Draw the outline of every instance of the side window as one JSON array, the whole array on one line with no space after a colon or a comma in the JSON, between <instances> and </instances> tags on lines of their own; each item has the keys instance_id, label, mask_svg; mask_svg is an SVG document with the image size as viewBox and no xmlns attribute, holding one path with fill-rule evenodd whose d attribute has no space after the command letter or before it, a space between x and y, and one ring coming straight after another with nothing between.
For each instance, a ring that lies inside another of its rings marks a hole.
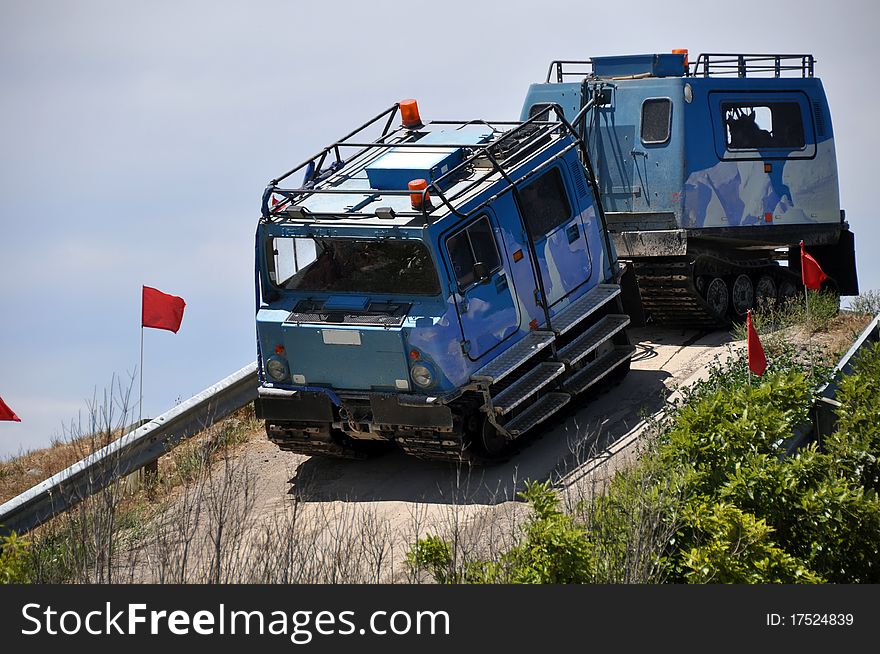
<instances>
[{"instance_id":1,"label":"side window","mask_svg":"<svg viewBox=\"0 0 880 654\"><path fill-rule=\"evenodd\" d=\"M548 234L556 228L569 221L572 215L571 208L559 168L555 167L521 188L519 194L523 216L535 238Z\"/></svg>"},{"instance_id":2,"label":"side window","mask_svg":"<svg viewBox=\"0 0 880 654\"><path fill-rule=\"evenodd\" d=\"M528 118L531 119L537 117L541 121L550 121L550 109L551 105L546 103L539 103L531 106L529 110Z\"/></svg>"},{"instance_id":3,"label":"side window","mask_svg":"<svg viewBox=\"0 0 880 654\"><path fill-rule=\"evenodd\" d=\"M806 142L800 104L796 102L736 103L722 103L721 111L724 124L727 149L732 150L771 148L802 149Z\"/></svg>"},{"instance_id":4,"label":"side window","mask_svg":"<svg viewBox=\"0 0 880 654\"><path fill-rule=\"evenodd\" d=\"M478 262L485 264L490 273L500 268L500 260L493 231L487 217L483 216L463 230L447 239L447 248L459 288L463 289L475 282L474 271L474 264Z\"/></svg>"},{"instance_id":5,"label":"side window","mask_svg":"<svg viewBox=\"0 0 880 654\"><path fill-rule=\"evenodd\" d=\"M645 144L664 144L670 139L671 131L672 100L668 98L651 98L645 100L642 105L641 122L641 141Z\"/></svg>"}]
</instances>

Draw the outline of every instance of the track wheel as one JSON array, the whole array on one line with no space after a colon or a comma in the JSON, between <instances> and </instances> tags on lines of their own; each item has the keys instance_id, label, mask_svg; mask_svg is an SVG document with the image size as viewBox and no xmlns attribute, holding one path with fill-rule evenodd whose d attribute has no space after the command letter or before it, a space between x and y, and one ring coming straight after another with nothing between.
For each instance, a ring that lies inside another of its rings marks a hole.
<instances>
[{"instance_id":1,"label":"track wheel","mask_svg":"<svg viewBox=\"0 0 880 654\"><path fill-rule=\"evenodd\" d=\"M768 274L765 274L760 276L755 287L755 307L761 310L769 310L775 305L777 298L778 291L776 283L772 276Z\"/></svg>"},{"instance_id":2,"label":"track wheel","mask_svg":"<svg viewBox=\"0 0 880 654\"><path fill-rule=\"evenodd\" d=\"M754 297L754 290L753 283L747 274L740 274L735 279L731 291L731 301L733 312L736 317L743 317L753 305Z\"/></svg>"},{"instance_id":3,"label":"track wheel","mask_svg":"<svg viewBox=\"0 0 880 654\"><path fill-rule=\"evenodd\" d=\"M711 280L706 291L706 301L710 310L715 317L719 319L724 319L727 313L729 304L729 296L728 287L725 281L721 277L716 277Z\"/></svg>"}]
</instances>

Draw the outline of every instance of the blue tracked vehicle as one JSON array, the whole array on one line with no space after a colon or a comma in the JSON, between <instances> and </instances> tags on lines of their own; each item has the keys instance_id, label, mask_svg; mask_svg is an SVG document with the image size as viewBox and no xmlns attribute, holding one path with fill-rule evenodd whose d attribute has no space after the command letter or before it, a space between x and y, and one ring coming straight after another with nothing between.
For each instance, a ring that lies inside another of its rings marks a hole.
<instances>
[{"instance_id":1,"label":"blue tracked vehicle","mask_svg":"<svg viewBox=\"0 0 880 654\"><path fill-rule=\"evenodd\" d=\"M577 395L610 383L628 371L633 349L625 332L630 320L622 308L618 264L607 232L586 149L567 121L538 116L522 122L440 121L423 124L413 100L392 107L267 186L256 236L256 315L260 384L256 415L265 420L268 437L282 449L308 454L354 457L393 442L412 455L441 460L490 459L504 454L512 442L556 413Z\"/></svg>"},{"instance_id":2,"label":"blue tracked vehicle","mask_svg":"<svg viewBox=\"0 0 880 654\"><path fill-rule=\"evenodd\" d=\"M545 82L530 86L522 111L522 118L540 115L551 105L559 105L586 142L593 161L609 228L621 260L633 263L645 311L658 323L710 327L743 317L749 308L801 294L799 244L801 240L830 276L826 286L842 295L858 294L854 240L840 206L832 119L821 81L815 77L813 55L749 55L703 54L689 67L686 50L668 54L599 57L583 61L553 61Z\"/></svg>"}]
</instances>

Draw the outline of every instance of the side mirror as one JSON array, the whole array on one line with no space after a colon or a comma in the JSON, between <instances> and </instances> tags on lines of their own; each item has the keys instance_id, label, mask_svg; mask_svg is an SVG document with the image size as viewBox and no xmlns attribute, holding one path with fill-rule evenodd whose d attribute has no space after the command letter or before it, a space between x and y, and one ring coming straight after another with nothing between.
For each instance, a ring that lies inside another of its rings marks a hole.
<instances>
[{"instance_id":1,"label":"side mirror","mask_svg":"<svg viewBox=\"0 0 880 654\"><path fill-rule=\"evenodd\" d=\"M490 280L490 276L488 267L485 263L481 262L475 262L473 268L474 278L477 283L482 284L486 283Z\"/></svg>"}]
</instances>

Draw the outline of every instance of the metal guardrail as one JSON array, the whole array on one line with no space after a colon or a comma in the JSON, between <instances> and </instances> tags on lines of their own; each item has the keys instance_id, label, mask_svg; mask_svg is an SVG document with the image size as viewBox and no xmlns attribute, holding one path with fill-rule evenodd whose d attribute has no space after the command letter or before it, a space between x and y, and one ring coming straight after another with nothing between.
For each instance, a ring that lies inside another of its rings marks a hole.
<instances>
[{"instance_id":1,"label":"metal guardrail","mask_svg":"<svg viewBox=\"0 0 880 654\"><path fill-rule=\"evenodd\" d=\"M110 484L116 479L131 473L155 461L183 440L209 427L257 398L257 363L252 363L166 412L0 506L0 535L14 531L20 534L36 527Z\"/></svg>"},{"instance_id":2,"label":"metal guardrail","mask_svg":"<svg viewBox=\"0 0 880 654\"><path fill-rule=\"evenodd\" d=\"M854 364L862 350L874 343L880 342L880 313L868 325L835 367L830 380L816 391L813 407L810 412L810 419L796 429L794 436L786 445L786 455L792 455L802 446L831 434L836 430L837 422L836 410L840 405L835 398L842 378L852 373Z\"/></svg>"},{"instance_id":3,"label":"metal guardrail","mask_svg":"<svg viewBox=\"0 0 880 654\"><path fill-rule=\"evenodd\" d=\"M829 435L835 431L837 421L836 410L839 404L836 400L836 395L839 389L839 384L843 377L852 373L854 363L863 349L874 343L880 342L880 315L879 313L865 329L849 350L842 358L835 368L834 373L830 381L818 390L815 408L815 421L816 433L819 438Z\"/></svg>"}]
</instances>

